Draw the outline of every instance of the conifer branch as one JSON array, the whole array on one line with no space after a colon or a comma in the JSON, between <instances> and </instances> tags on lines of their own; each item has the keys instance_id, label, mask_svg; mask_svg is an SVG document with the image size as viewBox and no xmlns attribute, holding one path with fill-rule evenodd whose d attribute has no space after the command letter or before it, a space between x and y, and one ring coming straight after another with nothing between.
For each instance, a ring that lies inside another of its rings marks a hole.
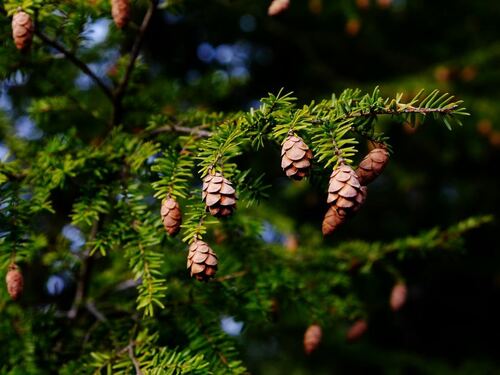
<instances>
[{"instance_id":1,"label":"conifer branch","mask_svg":"<svg viewBox=\"0 0 500 375\"><path fill-rule=\"evenodd\" d=\"M77 67L86 75L93 80L106 96L113 102L113 94L110 88L90 69L88 65L78 58L74 53L70 51L63 45L57 41L49 37L40 30L36 29L35 33L41 40L47 44L60 52L71 62Z\"/></svg>"}]
</instances>

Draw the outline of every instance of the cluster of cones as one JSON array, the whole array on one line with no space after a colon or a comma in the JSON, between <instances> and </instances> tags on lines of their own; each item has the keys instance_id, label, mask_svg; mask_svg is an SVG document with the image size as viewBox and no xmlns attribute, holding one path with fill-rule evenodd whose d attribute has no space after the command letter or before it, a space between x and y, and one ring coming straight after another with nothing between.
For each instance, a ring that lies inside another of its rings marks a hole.
<instances>
[{"instance_id":1,"label":"cluster of cones","mask_svg":"<svg viewBox=\"0 0 500 375\"><path fill-rule=\"evenodd\" d=\"M333 171L330 177L327 202L329 207L324 219L322 228L324 235L330 234L350 216L358 210L366 198L367 190L366 185L375 179L382 171L387 163L389 155L385 148L377 147L370 151L362 161L355 172L350 166L343 163ZM212 215L220 218L230 216L236 208L237 193L231 182L220 173L212 170L203 178L202 199L208 212ZM313 153L303 139L294 133L290 133L283 142L281 153L281 165L286 175L295 180L300 180L309 175L312 165ZM217 268L217 257L207 244L199 239L195 239L190 248L187 265L191 275L199 280L207 280L215 275ZM162 202L161 215L165 229L169 235L174 236L179 232L182 221L181 208L176 200L169 197ZM209 248L208 256L200 249L204 249Z\"/></svg>"},{"instance_id":2,"label":"cluster of cones","mask_svg":"<svg viewBox=\"0 0 500 375\"><path fill-rule=\"evenodd\" d=\"M33 20L30 14L19 7L12 17L12 36L17 49L24 51L28 50L32 42L35 29ZM111 9L112 17L117 27L121 28L125 27L130 20L131 10L130 0L111 0Z\"/></svg>"},{"instance_id":3,"label":"cluster of cones","mask_svg":"<svg viewBox=\"0 0 500 375\"><path fill-rule=\"evenodd\" d=\"M367 185L380 175L385 167L389 159L389 152L384 148L378 147L371 150L363 159L355 171L349 166L343 163L331 173L328 189L328 195L327 202L329 208L323 221L322 230L325 236L331 234L351 216L357 212L366 199L367 193Z\"/></svg>"},{"instance_id":4,"label":"cluster of cones","mask_svg":"<svg viewBox=\"0 0 500 375\"><path fill-rule=\"evenodd\" d=\"M329 208L323 221L322 230L325 236L332 233L361 207L367 196L367 185L382 173L389 159L389 153L383 146L377 146L366 155L355 171L342 161L338 168L334 169L330 177L327 202ZM281 165L286 175L294 180L300 180L309 175L312 163L313 154L303 139L294 134L289 134L282 145L281 156Z\"/></svg>"},{"instance_id":5,"label":"cluster of cones","mask_svg":"<svg viewBox=\"0 0 500 375\"><path fill-rule=\"evenodd\" d=\"M231 182L218 172L212 171L207 174L203 180L202 193L202 199L205 204L207 212L216 217L221 218L230 216L235 211L237 198L236 191ZM217 270L218 258L214 251L210 248L208 244L197 238L190 244L187 261L187 267L192 277L202 281L207 281L214 276ZM171 236L175 236L180 230L182 222L182 213L179 203L171 197L167 197L163 202L161 208L161 218L166 231Z\"/></svg>"},{"instance_id":6,"label":"cluster of cones","mask_svg":"<svg viewBox=\"0 0 500 375\"><path fill-rule=\"evenodd\" d=\"M310 354L317 349L321 342L322 336L322 328L317 324L311 324L306 330L304 334L303 345L304 343L304 352L309 355ZM407 298L407 286L402 282L398 282L393 286L389 301L390 308L394 311L399 311L404 305ZM350 342L354 342L362 338L368 329L368 322L364 319L358 319L350 325L345 334L346 341Z\"/></svg>"}]
</instances>

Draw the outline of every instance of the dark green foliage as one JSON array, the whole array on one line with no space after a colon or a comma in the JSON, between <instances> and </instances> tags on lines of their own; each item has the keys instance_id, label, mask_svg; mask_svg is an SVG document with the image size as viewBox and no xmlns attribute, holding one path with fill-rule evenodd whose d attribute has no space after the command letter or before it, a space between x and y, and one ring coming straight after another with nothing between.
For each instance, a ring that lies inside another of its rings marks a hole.
<instances>
[{"instance_id":1,"label":"dark green foliage","mask_svg":"<svg viewBox=\"0 0 500 375\"><path fill-rule=\"evenodd\" d=\"M354 227L368 228L359 241L341 233L330 242L321 237L320 225L327 177L342 161L354 166L359 162L368 142L383 144L389 149L396 148L385 125L402 126L441 122L450 130L468 114L460 101L442 90L418 91L408 82L408 94L389 95L379 89L346 89L325 99L312 100L299 89L298 98L285 89L273 91L249 108L243 108L236 89L245 85L245 79L225 79L223 74L209 69L186 85L178 62L182 47L168 51L171 71L162 66L166 43L155 35L166 20L184 19L199 22L216 6L232 13L237 6L252 12L258 7L254 2L214 5L198 1L133 2L133 24L122 32L111 25L106 39L95 44L86 33L89 24L109 17L110 7L107 1L76 1L8 0L0 5L0 78L12 86L7 90L13 107L0 113L0 145L11 153L0 161L0 263L2 279L10 262L18 263L25 277L25 293L20 302L11 302L4 287L0 288L0 372L12 374L245 374L251 366L242 359L251 356L247 345L256 330L265 335L283 323L305 328L313 321L339 334L352 319L369 318L374 309L360 285L365 280L405 278L397 268L405 262L432 258L434 253L452 256L465 247L464 234L494 220L475 211L438 228L432 219L412 229L398 227L387 233L374 227L383 220L380 206L364 219L366 224L349 223ZM279 148L288 134L298 133L314 152L314 171L310 182L291 183L279 177ZM238 207L233 217L220 221L209 216L201 199L201 181L208 173L219 171L232 182L238 193ZM186 246L197 238L208 242L220 258L217 277L205 284L189 278L186 268ZM36 22L36 36L30 53L19 53L10 40L10 17L20 7L30 13ZM176 199L183 209L182 231L176 239L166 236L160 217L160 204L167 196ZM249 338L231 337L220 325L228 316L245 323ZM399 176L388 174L391 184L410 196L408 171L401 171ZM27 115L37 133L22 136L16 124ZM62 285L49 287L47 282L56 276ZM290 336L300 346L302 332ZM143 14L153 14L151 21L142 23ZM405 217L405 206L397 212Z\"/></svg>"}]
</instances>

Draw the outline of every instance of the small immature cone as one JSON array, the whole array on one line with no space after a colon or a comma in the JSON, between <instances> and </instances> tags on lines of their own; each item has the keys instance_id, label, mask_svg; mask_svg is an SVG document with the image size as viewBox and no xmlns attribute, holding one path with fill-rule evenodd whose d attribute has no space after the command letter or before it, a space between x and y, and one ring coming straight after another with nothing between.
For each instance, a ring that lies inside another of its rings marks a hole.
<instances>
[{"instance_id":1,"label":"small immature cone","mask_svg":"<svg viewBox=\"0 0 500 375\"><path fill-rule=\"evenodd\" d=\"M24 282L22 273L20 272L19 267L15 264L10 264L6 277L7 290L12 299L14 300L18 299L21 295L23 291Z\"/></svg>"},{"instance_id":2,"label":"small immature cone","mask_svg":"<svg viewBox=\"0 0 500 375\"><path fill-rule=\"evenodd\" d=\"M268 14L269 16L273 16L277 15L286 10L289 6L290 1L288 0L273 0L270 5L268 9Z\"/></svg>"},{"instance_id":3,"label":"small immature cone","mask_svg":"<svg viewBox=\"0 0 500 375\"><path fill-rule=\"evenodd\" d=\"M161 209L161 215L162 219L165 229L170 236L175 236L180 230L180 226L182 222L182 214L179 205L177 201L171 198L167 198L162 204Z\"/></svg>"},{"instance_id":4,"label":"small immature cone","mask_svg":"<svg viewBox=\"0 0 500 375\"><path fill-rule=\"evenodd\" d=\"M306 354L309 354L313 352L319 345L321 341L322 335L322 331L320 326L315 324L314 325L310 325L305 332L304 337L304 350Z\"/></svg>"},{"instance_id":5,"label":"small immature cone","mask_svg":"<svg viewBox=\"0 0 500 375\"><path fill-rule=\"evenodd\" d=\"M112 12L112 16L115 23L118 28L123 28L127 24L130 19L131 8L129 0L111 0Z\"/></svg>"},{"instance_id":6,"label":"small immature cone","mask_svg":"<svg viewBox=\"0 0 500 375\"><path fill-rule=\"evenodd\" d=\"M395 284L391 292L390 300L390 304L391 308L393 311L397 311L401 309L404 305L406 301L408 292L406 284L400 282L396 284Z\"/></svg>"},{"instance_id":7,"label":"small immature cone","mask_svg":"<svg viewBox=\"0 0 500 375\"><path fill-rule=\"evenodd\" d=\"M34 27L31 17L29 14L23 11L18 11L20 12L15 13L12 19L12 35L17 49L21 50L25 50L29 48L33 39Z\"/></svg>"},{"instance_id":8,"label":"small immature cone","mask_svg":"<svg viewBox=\"0 0 500 375\"><path fill-rule=\"evenodd\" d=\"M387 150L383 148L375 148L368 153L363 159L355 173L359 176L359 181L362 185L366 185L370 183L377 177L380 175L387 164L389 159L389 154Z\"/></svg>"},{"instance_id":9,"label":"small immature cone","mask_svg":"<svg viewBox=\"0 0 500 375\"><path fill-rule=\"evenodd\" d=\"M355 341L359 339L363 336L366 331L368 327L368 325L366 321L362 319L360 319L353 323L349 329L348 330L346 336L347 341L351 342Z\"/></svg>"},{"instance_id":10,"label":"small immature cone","mask_svg":"<svg viewBox=\"0 0 500 375\"><path fill-rule=\"evenodd\" d=\"M309 175L311 167L311 161L313 157L312 152L302 138L294 135L288 136L283 144L281 154L282 159L281 166L288 177L296 180L300 180Z\"/></svg>"},{"instance_id":11,"label":"small immature cone","mask_svg":"<svg viewBox=\"0 0 500 375\"><path fill-rule=\"evenodd\" d=\"M217 256L213 250L204 241L196 240L190 245L187 260L187 267L190 271L190 275L200 281L207 281L215 275L217 270L218 260Z\"/></svg>"},{"instance_id":12,"label":"small immature cone","mask_svg":"<svg viewBox=\"0 0 500 375\"><path fill-rule=\"evenodd\" d=\"M233 184L218 172L214 174L209 174L204 178L202 190L202 198L206 205L207 209L210 213L212 215L216 217L226 217L231 215L236 207L236 192L232 185Z\"/></svg>"}]
</instances>

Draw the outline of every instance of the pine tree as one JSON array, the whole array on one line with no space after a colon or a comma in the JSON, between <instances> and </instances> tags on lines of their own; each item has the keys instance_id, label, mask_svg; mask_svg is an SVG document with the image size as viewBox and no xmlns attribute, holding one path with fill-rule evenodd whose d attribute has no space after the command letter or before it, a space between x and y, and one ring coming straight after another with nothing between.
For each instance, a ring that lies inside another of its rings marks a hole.
<instances>
[{"instance_id":1,"label":"pine tree","mask_svg":"<svg viewBox=\"0 0 500 375\"><path fill-rule=\"evenodd\" d=\"M384 131L384 121L399 126L423 124L427 119L453 129L469 115L461 100L439 89L388 94L377 87L366 90L346 88L326 98L318 96L313 102L284 89L267 93L250 110L228 105L198 106L192 96L202 96L203 90L230 102L230 86L216 75L199 78L192 86L180 84L180 77L155 76L155 60L140 52L161 49L163 41L155 37L160 20L187 15L203 17L182 1L121 2L117 1L62 2L6 0L0 7L0 76L6 81L22 78L14 109L0 118L0 144L10 152L0 163L0 264L7 284L0 292L0 341L5 349L0 360L0 369L6 373L241 374L249 372L243 357L244 347L220 326L227 315L258 327L283 318L288 308L299 317L302 333L313 320L324 337L336 327L357 322L357 331L346 334L350 341L358 340L365 332L370 308L356 286L354 264L369 276L373 268L393 276L400 260L463 247L465 233L492 221L491 216L473 216L446 227L405 234L391 240L384 236L355 240L322 239L321 216L327 211L326 232L357 227L353 213L377 202L377 193L366 195L367 183L384 178L387 157L396 160L405 140L391 141ZM292 188L322 197L312 218L302 211L294 218L287 207L295 204ZM94 45L88 38L88 23L115 19L105 40ZM283 14L289 3L274 1L269 10L262 4L261 14ZM29 137L19 137L19 121L27 116L34 129ZM295 236L301 227L296 246L286 246L283 235ZM294 179L275 185L273 170ZM20 14L28 28L21 33L13 29ZM305 350L312 355L320 340L316 338ZM366 156L368 143L378 146ZM387 306L386 291L379 298ZM303 336L296 336L297 345L302 345Z\"/></svg>"}]
</instances>

